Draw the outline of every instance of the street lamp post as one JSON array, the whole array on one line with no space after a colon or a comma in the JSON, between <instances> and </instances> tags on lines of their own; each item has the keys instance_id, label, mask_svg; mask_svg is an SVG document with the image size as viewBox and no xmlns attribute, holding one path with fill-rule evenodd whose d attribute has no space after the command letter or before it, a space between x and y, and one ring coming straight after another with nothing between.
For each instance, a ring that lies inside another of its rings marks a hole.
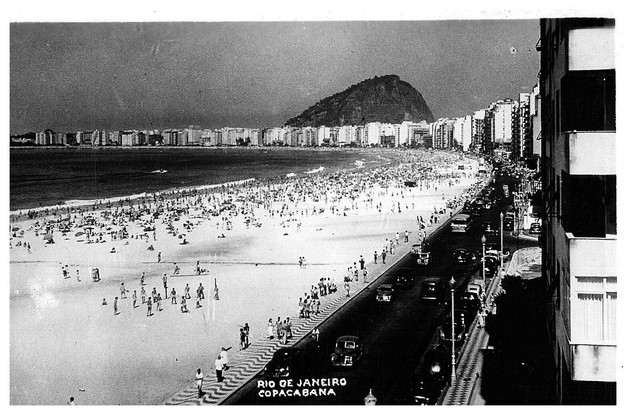
<instances>
[{"instance_id":1,"label":"street lamp post","mask_svg":"<svg viewBox=\"0 0 640 415\"><path fill-rule=\"evenodd\" d=\"M504 250L503 243L503 224L504 216L503 212L500 212L500 252L499 256L500 260L500 267L501 271L503 267L503 254Z\"/></svg>"},{"instance_id":2,"label":"street lamp post","mask_svg":"<svg viewBox=\"0 0 640 415\"><path fill-rule=\"evenodd\" d=\"M455 318L454 297L456 282L453 276L452 276L449 283L451 290L451 383L455 382L456 376L456 372L455 365L456 361L455 352Z\"/></svg>"},{"instance_id":3,"label":"street lamp post","mask_svg":"<svg viewBox=\"0 0 640 415\"><path fill-rule=\"evenodd\" d=\"M485 235L483 234L481 238L482 246L482 269L483 283L486 283L486 272L485 261L486 253L485 249L486 239Z\"/></svg>"}]
</instances>

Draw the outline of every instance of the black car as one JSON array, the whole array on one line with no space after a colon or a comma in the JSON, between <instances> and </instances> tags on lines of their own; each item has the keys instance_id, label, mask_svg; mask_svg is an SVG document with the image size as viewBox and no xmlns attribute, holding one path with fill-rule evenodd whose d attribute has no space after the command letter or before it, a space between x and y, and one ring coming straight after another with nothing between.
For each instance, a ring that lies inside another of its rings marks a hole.
<instances>
[{"instance_id":1,"label":"black car","mask_svg":"<svg viewBox=\"0 0 640 415\"><path fill-rule=\"evenodd\" d=\"M413 399L413 403L421 405L434 405L437 401L451 375L451 357L446 348L442 347L427 350L421 359L421 361L413 376L411 384L411 394Z\"/></svg>"},{"instance_id":2,"label":"black car","mask_svg":"<svg viewBox=\"0 0 640 415\"><path fill-rule=\"evenodd\" d=\"M264 373L266 378L299 378L308 375L309 369L306 364L305 354L303 350L295 347L284 347L275 351L271 360L265 367Z\"/></svg>"},{"instance_id":3,"label":"black car","mask_svg":"<svg viewBox=\"0 0 640 415\"><path fill-rule=\"evenodd\" d=\"M529 233L533 235L537 235L541 233L541 227L540 223L539 223L535 222L537 223L532 223L530 227Z\"/></svg>"},{"instance_id":4,"label":"black car","mask_svg":"<svg viewBox=\"0 0 640 415\"><path fill-rule=\"evenodd\" d=\"M471 323L475 317L480 308L481 303L479 298L475 295L471 293L464 293L460 298L456 300L455 305L458 309L463 311L465 317L465 321Z\"/></svg>"},{"instance_id":5,"label":"black car","mask_svg":"<svg viewBox=\"0 0 640 415\"><path fill-rule=\"evenodd\" d=\"M415 279L411 269L400 269L394 279L394 287L403 288L407 289L412 287Z\"/></svg>"},{"instance_id":6,"label":"black car","mask_svg":"<svg viewBox=\"0 0 640 415\"><path fill-rule=\"evenodd\" d=\"M381 302L391 302L393 297L394 292L393 285L389 284L382 284L378 287L376 295L376 301Z\"/></svg>"},{"instance_id":7,"label":"black car","mask_svg":"<svg viewBox=\"0 0 640 415\"><path fill-rule=\"evenodd\" d=\"M445 301L445 297L447 292L447 288L441 277L428 277L421 283L420 298L423 301L427 302L431 302L435 304L441 304Z\"/></svg>"},{"instance_id":8,"label":"black car","mask_svg":"<svg viewBox=\"0 0 640 415\"><path fill-rule=\"evenodd\" d=\"M454 309L454 327L453 332L455 343L463 342L465 340L467 333L468 322L465 317L465 311L460 309ZM440 338L441 342L451 342L452 338L452 323L451 312L449 311L443 318L440 328Z\"/></svg>"},{"instance_id":9,"label":"black car","mask_svg":"<svg viewBox=\"0 0 640 415\"><path fill-rule=\"evenodd\" d=\"M498 234L499 230L494 223L489 221L485 221L482 225L482 231L483 233L488 235L493 234Z\"/></svg>"},{"instance_id":10,"label":"black car","mask_svg":"<svg viewBox=\"0 0 640 415\"><path fill-rule=\"evenodd\" d=\"M331 364L335 367L351 367L355 365L358 360L363 356L363 349L358 336L346 335L344 336L340 336L336 341L334 352L330 356Z\"/></svg>"},{"instance_id":11,"label":"black car","mask_svg":"<svg viewBox=\"0 0 640 415\"><path fill-rule=\"evenodd\" d=\"M463 248L458 248L453 251L452 257L452 263L454 270L459 271L463 271L471 267L472 263L472 259L470 254L468 250Z\"/></svg>"}]
</instances>

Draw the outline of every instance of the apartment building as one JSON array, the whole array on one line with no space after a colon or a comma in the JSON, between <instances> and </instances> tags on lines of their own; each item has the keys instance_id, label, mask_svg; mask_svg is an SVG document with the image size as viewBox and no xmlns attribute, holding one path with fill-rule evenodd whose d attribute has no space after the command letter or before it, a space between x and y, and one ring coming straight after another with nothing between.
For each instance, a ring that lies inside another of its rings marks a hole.
<instances>
[{"instance_id":1,"label":"apartment building","mask_svg":"<svg viewBox=\"0 0 640 415\"><path fill-rule=\"evenodd\" d=\"M542 240L543 254L543 275L548 283L547 323L555 357L558 395L562 404L616 404L616 359L617 351L616 328L617 290L616 250L617 244L616 182L616 80L614 38L615 22L611 19L567 19L541 19L539 50L541 54L541 73L540 78L543 193L544 207Z\"/></svg>"}]
</instances>

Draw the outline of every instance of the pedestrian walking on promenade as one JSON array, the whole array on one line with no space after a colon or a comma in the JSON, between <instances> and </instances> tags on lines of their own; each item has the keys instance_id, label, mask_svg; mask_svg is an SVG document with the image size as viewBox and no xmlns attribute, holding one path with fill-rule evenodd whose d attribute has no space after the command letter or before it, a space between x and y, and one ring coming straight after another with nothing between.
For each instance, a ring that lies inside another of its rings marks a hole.
<instances>
[{"instance_id":1,"label":"pedestrian walking on promenade","mask_svg":"<svg viewBox=\"0 0 640 415\"><path fill-rule=\"evenodd\" d=\"M270 341L271 340L274 338L274 325L272 319L273 318L269 318L267 328L267 335Z\"/></svg>"},{"instance_id":2,"label":"pedestrian walking on promenade","mask_svg":"<svg viewBox=\"0 0 640 415\"><path fill-rule=\"evenodd\" d=\"M378 256L377 251L374 251L374 264L377 264Z\"/></svg>"},{"instance_id":3,"label":"pedestrian walking on promenade","mask_svg":"<svg viewBox=\"0 0 640 415\"><path fill-rule=\"evenodd\" d=\"M216 372L217 380L218 382L222 382L224 380L223 373L224 366L222 362L222 359L220 355L218 355L217 359L216 359L214 364Z\"/></svg>"},{"instance_id":4,"label":"pedestrian walking on promenade","mask_svg":"<svg viewBox=\"0 0 640 415\"><path fill-rule=\"evenodd\" d=\"M396 232L395 237L395 243L398 244L399 242L399 234L400 233Z\"/></svg>"},{"instance_id":5,"label":"pedestrian walking on promenade","mask_svg":"<svg viewBox=\"0 0 640 415\"><path fill-rule=\"evenodd\" d=\"M150 296L147 301L147 316L151 316L153 315L152 308L152 300Z\"/></svg>"},{"instance_id":6,"label":"pedestrian walking on promenade","mask_svg":"<svg viewBox=\"0 0 640 415\"><path fill-rule=\"evenodd\" d=\"M365 261L362 255L360 255L360 260L359 258L360 265L360 269L363 270L365 266Z\"/></svg>"},{"instance_id":7,"label":"pedestrian walking on promenade","mask_svg":"<svg viewBox=\"0 0 640 415\"><path fill-rule=\"evenodd\" d=\"M137 308L137 294L135 289L132 296L133 304L133 308Z\"/></svg>"},{"instance_id":8,"label":"pedestrian walking on promenade","mask_svg":"<svg viewBox=\"0 0 640 415\"><path fill-rule=\"evenodd\" d=\"M383 265L384 264L386 263L386 256L387 254L385 249L383 249L381 255Z\"/></svg>"},{"instance_id":9,"label":"pedestrian walking on promenade","mask_svg":"<svg viewBox=\"0 0 640 415\"><path fill-rule=\"evenodd\" d=\"M292 339L292 324L289 317L287 317L285 324L285 336L287 339Z\"/></svg>"},{"instance_id":10,"label":"pedestrian walking on promenade","mask_svg":"<svg viewBox=\"0 0 640 415\"><path fill-rule=\"evenodd\" d=\"M232 348L231 347L227 348L223 347L222 346L220 354L221 362L223 366L223 370L228 370L229 368L228 364L229 362L227 351Z\"/></svg>"},{"instance_id":11,"label":"pedestrian walking on promenade","mask_svg":"<svg viewBox=\"0 0 640 415\"><path fill-rule=\"evenodd\" d=\"M245 328L240 328L240 349L242 350L246 349L247 345L246 346L247 340L247 335L244 329Z\"/></svg>"},{"instance_id":12,"label":"pedestrian walking on promenade","mask_svg":"<svg viewBox=\"0 0 640 415\"><path fill-rule=\"evenodd\" d=\"M114 308L114 315L118 315L119 314L118 307L118 297L115 297L113 306Z\"/></svg>"},{"instance_id":13,"label":"pedestrian walking on promenade","mask_svg":"<svg viewBox=\"0 0 640 415\"><path fill-rule=\"evenodd\" d=\"M201 398L203 395L202 389L203 383L203 377L204 379L203 373L202 373L200 368L198 368L196 374L195 379L198 391L198 398Z\"/></svg>"},{"instance_id":14,"label":"pedestrian walking on promenade","mask_svg":"<svg viewBox=\"0 0 640 415\"><path fill-rule=\"evenodd\" d=\"M350 286L349 282L345 281L344 286L346 293L346 297L350 297Z\"/></svg>"},{"instance_id":15,"label":"pedestrian walking on promenade","mask_svg":"<svg viewBox=\"0 0 640 415\"><path fill-rule=\"evenodd\" d=\"M368 282L367 278L368 272L366 268L364 268L362 272L363 276L363 280L366 284Z\"/></svg>"},{"instance_id":16,"label":"pedestrian walking on promenade","mask_svg":"<svg viewBox=\"0 0 640 415\"><path fill-rule=\"evenodd\" d=\"M409 234L407 230L405 230L404 237L404 242L407 243L409 242Z\"/></svg>"}]
</instances>

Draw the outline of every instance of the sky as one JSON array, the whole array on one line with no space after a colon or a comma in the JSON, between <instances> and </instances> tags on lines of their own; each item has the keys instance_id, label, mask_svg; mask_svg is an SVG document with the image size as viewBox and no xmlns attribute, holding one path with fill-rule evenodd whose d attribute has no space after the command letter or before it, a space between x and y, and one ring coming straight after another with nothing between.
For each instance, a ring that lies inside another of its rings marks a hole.
<instances>
[{"instance_id":1,"label":"sky","mask_svg":"<svg viewBox=\"0 0 640 415\"><path fill-rule=\"evenodd\" d=\"M509 97L516 99L521 92L530 92L537 81L539 55L534 48L539 37L539 21L535 19L386 21L382 20L340 21L327 19L323 21L127 22L10 22L10 130L12 134L43 130L68 131L99 129L149 129L182 128L196 124L204 128L233 127L276 127L320 100L367 78L395 74L415 87L422 95L436 118L462 116L487 107L491 102Z\"/></svg>"}]
</instances>

